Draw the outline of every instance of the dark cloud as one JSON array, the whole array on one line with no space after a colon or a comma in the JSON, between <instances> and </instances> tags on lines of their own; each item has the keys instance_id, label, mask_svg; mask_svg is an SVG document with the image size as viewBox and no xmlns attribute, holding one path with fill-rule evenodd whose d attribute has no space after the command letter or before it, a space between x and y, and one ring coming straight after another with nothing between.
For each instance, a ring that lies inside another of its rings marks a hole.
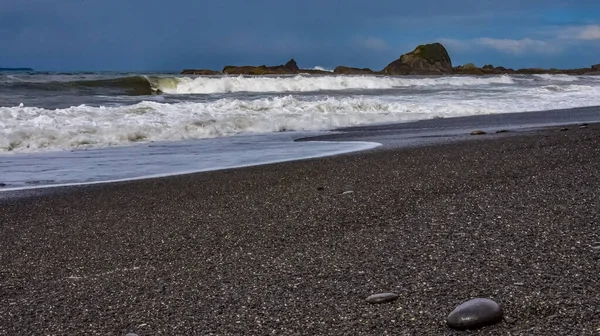
<instances>
[{"instance_id":1,"label":"dark cloud","mask_svg":"<svg viewBox=\"0 0 600 336\"><path fill-rule=\"evenodd\" d=\"M172 0L103 0L3 0L0 15L0 40L3 44L0 62L1 66L31 66L42 69L61 70L105 69L128 70L177 69L185 67L202 67L219 68L228 63L260 63L279 64L294 56L304 66L344 64L380 68L387 62L418 43L431 41L440 37L456 39L499 38L523 39L552 22L567 22L572 25L585 18L586 22L600 18L599 5L592 5L587 1L530 0L526 1L465 0L459 1L423 0L416 2L389 1L325 0L285 1L277 0L222 0L218 1ZM494 49L478 57L493 57ZM557 15L566 12L571 13L568 17ZM564 62L563 58L556 56L557 61Z\"/></svg>"}]
</instances>

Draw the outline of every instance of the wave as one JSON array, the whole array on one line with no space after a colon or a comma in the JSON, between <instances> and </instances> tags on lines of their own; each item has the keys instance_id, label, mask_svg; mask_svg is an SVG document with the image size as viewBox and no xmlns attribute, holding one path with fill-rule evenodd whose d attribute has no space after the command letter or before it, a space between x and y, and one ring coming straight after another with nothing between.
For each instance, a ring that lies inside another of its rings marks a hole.
<instances>
[{"instance_id":1,"label":"wave","mask_svg":"<svg viewBox=\"0 0 600 336\"><path fill-rule=\"evenodd\" d=\"M308 92L354 90L381 90L408 87L441 87L448 86L452 87L503 84L508 85L516 83L510 76L479 77L461 77L457 76L412 78L408 77L358 76L323 76L297 75L295 76L271 77L223 76L207 77L129 76L125 77L75 80L40 81L27 81L20 78L14 78L4 77L4 81L0 80L0 88L41 90L46 91L63 91L82 90L88 93L95 93L87 91L100 90L100 94L147 95L164 93L169 94L210 94L243 92L276 93Z\"/></svg>"},{"instance_id":2,"label":"wave","mask_svg":"<svg viewBox=\"0 0 600 336\"><path fill-rule=\"evenodd\" d=\"M149 77L143 76L132 76L102 79L80 80L35 81L28 81L22 78L14 76L6 76L4 81L0 81L0 88L35 90L48 91L62 91L83 90L104 89L117 91L117 93L127 95L149 95L159 93L159 91L152 82Z\"/></svg>"},{"instance_id":3,"label":"wave","mask_svg":"<svg viewBox=\"0 0 600 336\"><path fill-rule=\"evenodd\" d=\"M127 145L135 143L153 141L171 141L229 136L244 133L267 133L285 131L305 131L328 130L342 127L368 124L405 122L425 119L512 112L534 111L600 105L598 88L575 91L551 91L547 89L531 88L505 94L485 96L461 95L432 95L360 97L318 97L286 96L247 100L226 98L213 101L166 103L148 101L126 106L95 107L83 105L53 110L27 106L0 107L0 152L30 152Z\"/></svg>"},{"instance_id":4,"label":"wave","mask_svg":"<svg viewBox=\"0 0 600 336\"><path fill-rule=\"evenodd\" d=\"M535 74L537 75L533 75L533 76L543 80L551 81L566 82L574 82L580 80L580 77L578 76L562 74Z\"/></svg>"},{"instance_id":5,"label":"wave","mask_svg":"<svg viewBox=\"0 0 600 336\"><path fill-rule=\"evenodd\" d=\"M540 87L539 91L561 92L576 92L591 91L595 91L596 89L595 87L586 85L578 85L573 84L569 85L548 85Z\"/></svg>"},{"instance_id":6,"label":"wave","mask_svg":"<svg viewBox=\"0 0 600 336\"><path fill-rule=\"evenodd\" d=\"M323 68L325 67L320 66L316 66L311 69L313 70L322 71L333 72L334 70Z\"/></svg>"},{"instance_id":7,"label":"wave","mask_svg":"<svg viewBox=\"0 0 600 336\"><path fill-rule=\"evenodd\" d=\"M381 90L408 87L475 86L498 84L510 85L516 82L509 76L477 77L461 77L457 76L439 77L424 77L418 78L400 77L364 76L311 76L299 75L291 77L246 77L242 76L234 77L201 77L191 78L187 77L173 78L167 78L150 79L151 83L160 91L169 94L206 94L244 92L280 92L284 93L295 92L337 91L344 90L372 90L377 89Z\"/></svg>"}]
</instances>

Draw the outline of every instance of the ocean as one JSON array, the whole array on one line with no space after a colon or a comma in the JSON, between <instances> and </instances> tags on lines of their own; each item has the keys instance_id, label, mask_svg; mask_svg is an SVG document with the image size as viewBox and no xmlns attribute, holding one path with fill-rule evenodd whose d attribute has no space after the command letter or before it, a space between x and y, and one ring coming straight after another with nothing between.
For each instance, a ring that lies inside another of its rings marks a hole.
<instances>
[{"instance_id":1,"label":"ocean","mask_svg":"<svg viewBox=\"0 0 600 336\"><path fill-rule=\"evenodd\" d=\"M397 123L443 118L576 108L600 105L600 76L535 75L463 76L330 76L300 75L260 77L238 76L196 77L165 73L78 73L0 72L0 190L8 190L134 179L331 155L376 147L375 142L293 142L297 138L326 134L343 127Z\"/></svg>"}]
</instances>

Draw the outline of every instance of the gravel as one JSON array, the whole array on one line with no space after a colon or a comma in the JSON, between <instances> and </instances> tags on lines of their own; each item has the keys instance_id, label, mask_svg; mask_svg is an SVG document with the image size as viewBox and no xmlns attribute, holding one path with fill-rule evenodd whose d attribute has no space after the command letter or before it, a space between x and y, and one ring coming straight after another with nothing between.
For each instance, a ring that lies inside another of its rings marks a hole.
<instances>
[{"instance_id":1,"label":"gravel","mask_svg":"<svg viewBox=\"0 0 600 336\"><path fill-rule=\"evenodd\" d=\"M478 331L481 335L596 335L600 325L600 252L589 247L600 241L600 126L591 123L588 128L562 131L558 128L490 140L484 135L468 142L407 149L383 149L341 156L165 178L61 189L2 199L0 211L0 335L125 335L130 332L139 335L264 335L459 335L444 324L446 317L457 305L474 297L488 297L502 305L505 321ZM399 299L379 306L366 303L365 297L379 292L395 292Z\"/></svg>"}]
</instances>

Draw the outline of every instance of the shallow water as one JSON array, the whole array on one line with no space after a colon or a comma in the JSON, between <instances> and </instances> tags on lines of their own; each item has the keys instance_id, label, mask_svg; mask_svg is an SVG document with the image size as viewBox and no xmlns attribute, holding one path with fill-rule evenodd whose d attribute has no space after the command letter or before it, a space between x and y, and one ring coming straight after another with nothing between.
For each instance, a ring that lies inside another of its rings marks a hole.
<instances>
[{"instance_id":1,"label":"shallow water","mask_svg":"<svg viewBox=\"0 0 600 336\"><path fill-rule=\"evenodd\" d=\"M447 120L459 117L584 107L600 105L600 77L555 75L517 76L402 76L313 76L309 75L260 77L234 76L195 77L172 74L0 72L0 189L22 188L128 179L241 166L319 156L370 148L375 144L339 143L294 143L292 139L342 127L414 122L421 120ZM380 134L369 142L390 141L390 136ZM547 123L541 115L534 121L538 124ZM407 144L425 140L401 140Z\"/></svg>"},{"instance_id":2,"label":"shallow water","mask_svg":"<svg viewBox=\"0 0 600 336\"><path fill-rule=\"evenodd\" d=\"M145 178L255 165L332 155L378 147L378 143L360 142L293 142L294 139L303 136L319 135L316 133L281 133L250 136L238 136L219 139L208 139L173 142L160 142L130 146L83 150L11 155L0 156L0 191L30 189L51 186L61 186Z\"/></svg>"}]
</instances>

